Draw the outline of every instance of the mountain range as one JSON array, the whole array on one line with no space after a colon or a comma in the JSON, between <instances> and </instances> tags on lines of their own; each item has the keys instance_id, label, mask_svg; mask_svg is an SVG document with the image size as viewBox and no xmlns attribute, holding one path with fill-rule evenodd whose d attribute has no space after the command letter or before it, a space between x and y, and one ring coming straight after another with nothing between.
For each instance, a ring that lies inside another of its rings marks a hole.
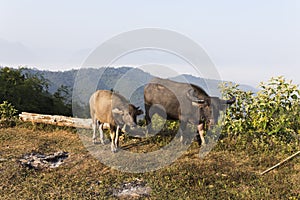
<instances>
[{"instance_id":1,"label":"mountain range","mask_svg":"<svg viewBox=\"0 0 300 200\"><path fill-rule=\"evenodd\" d=\"M76 69L65 71L44 71L36 69L26 69L27 72L34 74L39 74L49 81L49 85L48 92L53 93L63 85L68 87L71 93L74 89L75 82L82 84L87 89L82 96L80 102L81 104L86 105L91 94L91 93L97 89L109 90L113 89L118 92L119 92L129 99L134 104L143 108L143 91L144 87L154 76L149 73L137 68L128 67L110 68L103 68L92 68ZM188 82L202 87L210 96L221 96L218 86L223 81L202 78L186 74L168 78L180 82ZM240 84L240 90L257 92L257 89L250 86Z\"/></svg>"}]
</instances>

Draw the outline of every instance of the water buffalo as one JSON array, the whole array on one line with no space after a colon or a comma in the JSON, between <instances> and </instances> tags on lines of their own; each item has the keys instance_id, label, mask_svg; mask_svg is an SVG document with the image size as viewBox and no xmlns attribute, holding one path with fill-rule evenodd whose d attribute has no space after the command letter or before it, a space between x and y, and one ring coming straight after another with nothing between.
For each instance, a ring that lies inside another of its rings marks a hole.
<instances>
[{"instance_id":1,"label":"water buffalo","mask_svg":"<svg viewBox=\"0 0 300 200\"><path fill-rule=\"evenodd\" d=\"M110 127L111 145L111 151L116 152L118 147L119 139L119 129L125 125L132 127L136 127L136 116L144 113L143 111L131 104L129 102L126 98L119 94L111 91L105 90L99 90L92 94L89 101L90 107L90 114L92 119L93 135L93 142L96 143L96 132L97 126L99 126L100 138L101 143L104 144L103 137L103 124L108 123Z\"/></svg>"},{"instance_id":2,"label":"water buffalo","mask_svg":"<svg viewBox=\"0 0 300 200\"><path fill-rule=\"evenodd\" d=\"M186 127L188 122L196 125L203 145L205 145L204 132L206 130L218 120L220 110L224 110L226 106L235 103L235 96L228 100L223 100L216 97L211 97L200 87L192 84L175 82L167 79L155 78L144 87L145 116L146 124L151 126L151 116L156 113L169 119L174 120L180 120L180 131L182 135L182 131L187 132ZM190 139L192 138L191 134L186 133L183 135ZM149 126L148 129L152 129Z\"/></svg>"}]
</instances>

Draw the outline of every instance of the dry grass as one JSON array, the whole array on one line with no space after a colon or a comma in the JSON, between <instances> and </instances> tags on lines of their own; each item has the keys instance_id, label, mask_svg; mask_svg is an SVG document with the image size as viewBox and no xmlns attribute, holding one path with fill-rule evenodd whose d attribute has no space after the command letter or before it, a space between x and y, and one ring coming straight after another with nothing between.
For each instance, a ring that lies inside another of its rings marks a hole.
<instances>
[{"instance_id":1,"label":"dry grass","mask_svg":"<svg viewBox=\"0 0 300 200\"><path fill-rule=\"evenodd\" d=\"M171 165L162 169L152 172L134 174L117 171L106 166L90 155L75 132L71 130L65 130L53 128L28 128L19 126L14 128L0 129L0 174L0 199L117 199L113 192L126 183L130 183L139 180L151 188L150 194L142 196L134 196L130 198L139 199L300 199L300 167L299 156L275 170L263 176L258 174L293 153L281 150L282 145L272 149L260 148L254 145L240 146L240 143L226 138L211 152L203 159L198 159L199 148L196 143L192 144L191 148L181 157ZM17 161L24 154L33 152L52 153L60 150L69 152L69 156L60 167L53 169L34 170L22 167ZM156 141L158 146L162 144L161 139L142 142L139 147L134 147L131 140L127 139L121 142L122 146L128 146L134 151L140 151L152 149Z\"/></svg>"}]
</instances>

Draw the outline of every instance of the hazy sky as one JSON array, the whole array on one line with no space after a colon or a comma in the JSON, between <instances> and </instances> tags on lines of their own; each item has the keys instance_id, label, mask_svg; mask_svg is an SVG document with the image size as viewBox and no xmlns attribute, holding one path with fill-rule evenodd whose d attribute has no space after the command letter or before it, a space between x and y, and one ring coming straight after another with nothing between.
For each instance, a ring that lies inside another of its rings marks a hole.
<instances>
[{"instance_id":1,"label":"hazy sky","mask_svg":"<svg viewBox=\"0 0 300 200\"><path fill-rule=\"evenodd\" d=\"M25 65L41 69L58 70L65 70L73 68L79 68L89 54L94 49L110 38L121 33L135 29L153 27L171 30L184 35L197 43L205 50L216 67L223 80L229 80L257 86L260 81L266 81L272 76L284 75L287 79L291 79L296 83L300 85L300 0L253 0L249 1L233 0L192 0L188 1L176 0L153 1L139 0L112 0L108 1L100 0L75 1L67 0L61 1L55 0L49 1L27 0L0 0L0 65L16 66ZM152 61L137 59L136 64L144 65ZM165 56L163 65L167 62Z\"/></svg>"}]
</instances>

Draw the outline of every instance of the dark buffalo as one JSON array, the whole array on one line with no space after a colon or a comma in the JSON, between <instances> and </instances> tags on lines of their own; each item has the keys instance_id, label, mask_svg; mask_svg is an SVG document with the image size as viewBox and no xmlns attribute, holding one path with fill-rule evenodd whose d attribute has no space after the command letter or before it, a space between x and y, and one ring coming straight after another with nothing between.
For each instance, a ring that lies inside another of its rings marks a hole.
<instances>
[{"instance_id":1,"label":"dark buffalo","mask_svg":"<svg viewBox=\"0 0 300 200\"><path fill-rule=\"evenodd\" d=\"M203 145L205 145L204 132L206 130L212 125L214 125L218 118L220 110L226 109L226 105L234 104L235 100L235 96L228 100L223 100L216 97L211 97L200 87L192 84L175 82L167 79L155 78L145 86L144 90L145 112L145 117L147 126L151 123L151 116L156 113L171 120L180 120L180 131L186 131L187 123L191 123L196 125ZM191 138L191 134L184 134L184 136Z\"/></svg>"},{"instance_id":2,"label":"dark buffalo","mask_svg":"<svg viewBox=\"0 0 300 200\"><path fill-rule=\"evenodd\" d=\"M129 102L126 98L119 94L106 90L99 90L92 94L89 101L90 107L90 112L92 120L93 132L93 142L96 143L96 131L98 124L99 126L100 136L100 140L102 144L104 144L103 135L103 124L108 123L110 127L111 145L111 151L116 152L118 147L119 129L125 125L132 127L136 127L136 119L137 115L143 114L143 111L131 104Z\"/></svg>"}]
</instances>

